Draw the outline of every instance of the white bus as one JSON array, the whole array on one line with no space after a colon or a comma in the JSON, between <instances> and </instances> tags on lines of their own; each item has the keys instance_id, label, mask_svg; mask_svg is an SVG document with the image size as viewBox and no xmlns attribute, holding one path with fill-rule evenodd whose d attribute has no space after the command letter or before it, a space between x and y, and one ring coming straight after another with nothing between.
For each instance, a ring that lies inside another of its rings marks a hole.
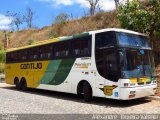
<instances>
[{"instance_id":1,"label":"white bus","mask_svg":"<svg viewBox=\"0 0 160 120\"><path fill-rule=\"evenodd\" d=\"M155 94L156 88L157 87L156 78L154 72L154 65L152 53L152 49L149 44L146 36L140 33L122 29L111 28L109 29L105 29L87 32L76 35L65 37L61 37L49 40L45 40L36 44L18 48L11 49L7 51L6 60L6 83L9 84L15 85L17 89L25 90L28 88L35 88L44 89L62 92L71 93L83 96L85 101L89 101L92 100L92 97L99 97L115 99L126 100L139 98Z\"/></svg>"}]
</instances>

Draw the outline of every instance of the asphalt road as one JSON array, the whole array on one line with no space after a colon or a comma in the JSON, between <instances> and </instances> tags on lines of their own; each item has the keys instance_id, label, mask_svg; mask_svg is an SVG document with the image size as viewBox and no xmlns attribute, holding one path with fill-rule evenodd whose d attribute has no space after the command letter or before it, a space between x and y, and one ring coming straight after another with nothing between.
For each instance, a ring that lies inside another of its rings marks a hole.
<instances>
[{"instance_id":1,"label":"asphalt road","mask_svg":"<svg viewBox=\"0 0 160 120\"><path fill-rule=\"evenodd\" d=\"M120 101L107 99L99 98L94 98L94 101L89 103L84 102L83 99L79 98L78 99L76 95L69 94L50 91L45 90L31 89L29 91L25 92L20 91L16 90L14 86L10 86L5 84L6 83L0 83L0 114L7 114L5 113L14 114L160 114L160 101L144 99L140 99L128 101Z\"/></svg>"}]
</instances>

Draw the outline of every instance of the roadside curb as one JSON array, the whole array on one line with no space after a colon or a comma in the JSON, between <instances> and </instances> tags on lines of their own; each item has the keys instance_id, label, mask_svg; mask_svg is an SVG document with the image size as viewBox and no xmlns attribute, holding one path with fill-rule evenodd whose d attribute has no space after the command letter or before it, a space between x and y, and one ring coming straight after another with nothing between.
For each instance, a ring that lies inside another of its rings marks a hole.
<instances>
[{"instance_id":1,"label":"roadside curb","mask_svg":"<svg viewBox=\"0 0 160 120\"><path fill-rule=\"evenodd\" d=\"M160 101L160 96L148 96L147 98L151 100L155 100Z\"/></svg>"}]
</instances>

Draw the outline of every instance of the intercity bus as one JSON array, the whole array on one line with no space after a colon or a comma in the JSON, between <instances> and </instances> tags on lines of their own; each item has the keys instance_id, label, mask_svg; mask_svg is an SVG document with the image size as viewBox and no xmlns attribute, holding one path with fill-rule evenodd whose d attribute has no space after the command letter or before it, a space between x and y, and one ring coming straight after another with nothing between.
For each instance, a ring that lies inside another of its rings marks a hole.
<instances>
[{"instance_id":1,"label":"intercity bus","mask_svg":"<svg viewBox=\"0 0 160 120\"><path fill-rule=\"evenodd\" d=\"M73 36L61 37L43 41L27 46L18 48L8 49L6 57L6 68L5 72L7 84L15 85L17 89L20 89L24 91L28 88L36 88L56 91L68 93L76 94L83 97L85 101L90 101L94 97L101 97L106 98L123 100L127 100L145 97L154 94L156 90L157 85L154 70L154 65L151 46L150 46L146 36L143 34L132 31L122 29L112 28L97 30L74 35Z\"/></svg>"}]
</instances>

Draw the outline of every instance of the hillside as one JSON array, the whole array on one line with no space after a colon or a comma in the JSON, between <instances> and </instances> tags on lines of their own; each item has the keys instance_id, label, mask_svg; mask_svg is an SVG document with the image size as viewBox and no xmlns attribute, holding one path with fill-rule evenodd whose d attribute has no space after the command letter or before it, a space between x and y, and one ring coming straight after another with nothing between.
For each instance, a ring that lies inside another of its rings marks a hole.
<instances>
[{"instance_id":1,"label":"hillside","mask_svg":"<svg viewBox=\"0 0 160 120\"><path fill-rule=\"evenodd\" d=\"M24 30L16 32L9 33L9 48L17 47L26 45L31 41L36 41L45 40L54 37L62 36L66 36L83 32L88 31L100 29L112 27L116 27L116 28L120 27L120 24L117 18L116 17L115 12L101 12L103 13L99 13L94 16L87 17L83 17L80 19L79 19L68 21L62 24L53 24L50 26L45 27L41 29L36 29ZM4 35L1 31L0 36L0 40L1 42L4 38Z\"/></svg>"}]
</instances>

